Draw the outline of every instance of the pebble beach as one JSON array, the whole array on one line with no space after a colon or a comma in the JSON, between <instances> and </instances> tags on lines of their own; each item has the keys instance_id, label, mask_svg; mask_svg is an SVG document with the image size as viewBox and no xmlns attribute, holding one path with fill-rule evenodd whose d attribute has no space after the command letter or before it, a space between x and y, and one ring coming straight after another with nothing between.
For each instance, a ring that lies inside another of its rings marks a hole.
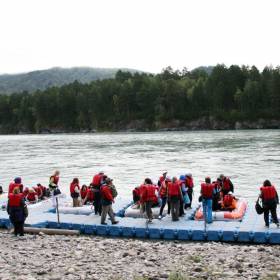
<instances>
[{"instance_id":1,"label":"pebble beach","mask_svg":"<svg viewBox=\"0 0 280 280\"><path fill-rule=\"evenodd\" d=\"M137 280L152 279L156 280L167 279L173 280L194 279L280 279L280 246L258 245L241 245L209 242L205 243L169 241L153 241L145 240L105 238L93 236L74 236L48 235L41 233L37 235L26 235L22 237L15 237L8 231L0 231L0 280L7 280L15 279L24 280L46 279L50 280L71 279L101 279L124 280L128 279Z\"/></svg>"}]
</instances>

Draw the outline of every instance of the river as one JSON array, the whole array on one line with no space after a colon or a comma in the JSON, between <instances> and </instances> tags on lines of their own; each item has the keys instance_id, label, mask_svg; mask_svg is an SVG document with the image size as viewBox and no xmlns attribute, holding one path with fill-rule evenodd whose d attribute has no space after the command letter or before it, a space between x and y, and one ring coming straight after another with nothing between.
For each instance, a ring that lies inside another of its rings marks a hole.
<instances>
[{"instance_id":1,"label":"river","mask_svg":"<svg viewBox=\"0 0 280 280\"><path fill-rule=\"evenodd\" d=\"M199 190L199 185L206 175L214 179L221 173L230 177L235 186L236 195L252 200L256 198L258 193L258 188L267 177L276 187L280 185L280 130L242 130L240 131L202 131L180 132L128 133L63 134L49 135L0 135L0 184L6 189L10 181L17 176L23 177L24 186L34 186L39 182L47 186L49 177L55 169L61 170L61 179L60 184L63 191L68 192L69 184L73 177L78 177L82 184L88 184L94 174L101 170L113 178L121 197L129 197L134 186L139 185L145 177L150 177L156 182L163 170L168 170L169 176L178 176L187 172L192 172L194 179L197 199Z\"/></svg>"}]
</instances>

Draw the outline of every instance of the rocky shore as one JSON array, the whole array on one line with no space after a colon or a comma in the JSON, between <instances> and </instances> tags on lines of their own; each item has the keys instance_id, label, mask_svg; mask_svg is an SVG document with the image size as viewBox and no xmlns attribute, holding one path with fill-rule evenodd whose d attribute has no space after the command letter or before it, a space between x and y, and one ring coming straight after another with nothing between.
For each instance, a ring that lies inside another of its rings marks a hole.
<instances>
[{"instance_id":1,"label":"rocky shore","mask_svg":"<svg viewBox=\"0 0 280 280\"><path fill-rule=\"evenodd\" d=\"M256 245L242 245L215 243L185 243L174 241L154 241L104 238L92 236L48 236L43 234L35 235L27 235L23 237L15 237L6 231L0 231L1 242L0 249L0 280L7 280L15 279L22 280L47 279L51 280L70 279L103 279L122 280L130 279L137 280L152 279L156 280L165 279L175 280L194 279L280 279L280 246Z\"/></svg>"}]
</instances>

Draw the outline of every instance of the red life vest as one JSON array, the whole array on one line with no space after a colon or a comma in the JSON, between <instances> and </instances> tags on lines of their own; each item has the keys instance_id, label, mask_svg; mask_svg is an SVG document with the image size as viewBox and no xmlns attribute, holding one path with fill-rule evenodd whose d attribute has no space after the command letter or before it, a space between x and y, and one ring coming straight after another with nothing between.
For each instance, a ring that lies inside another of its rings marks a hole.
<instances>
[{"instance_id":1,"label":"red life vest","mask_svg":"<svg viewBox=\"0 0 280 280\"><path fill-rule=\"evenodd\" d=\"M92 202L94 201L94 191L93 193L92 189L88 188L90 189L87 189L87 201Z\"/></svg>"},{"instance_id":2,"label":"red life vest","mask_svg":"<svg viewBox=\"0 0 280 280\"><path fill-rule=\"evenodd\" d=\"M193 178L191 177L186 177L186 186L189 188L193 188L194 187Z\"/></svg>"},{"instance_id":3,"label":"red life vest","mask_svg":"<svg viewBox=\"0 0 280 280\"><path fill-rule=\"evenodd\" d=\"M94 186L100 186L101 185L101 181L103 177L102 175L98 174L97 174L93 177L92 184Z\"/></svg>"},{"instance_id":4,"label":"red life vest","mask_svg":"<svg viewBox=\"0 0 280 280\"><path fill-rule=\"evenodd\" d=\"M165 178L166 177L162 176L159 178L159 182L162 183L165 181Z\"/></svg>"},{"instance_id":5,"label":"red life vest","mask_svg":"<svg viewBox=\"0 0 280 280\"><path fill-rule=\"evenodd\" d=\"M19 193L21 194L16 194L10 193L9 196L9 206L12 207L17 207L21 206L21 202L23 198L23 194Z\"/></svg>"},{"instance_id":6,"label":"red life vest","mask_svg":"<svg viewBox=\"0 0 280 280\"><path fill-rule=\"evenodd\" d=\"M202 183L201 186L201 194L204 199L212 199L214 186L213 184Z\"/></svg>"},{"instance_id":7,"label":"red life vest","mask_svg":"<svg viewBox=\"0 0 280 280\"><path fill-rule=\"evenodd\" d=\"M24 197L26 197L28 195L29 191L30 190L26 187L23 192Z\"/></svg>"},{"instance_id":8,"label":"red life vest","mask_svg":"<svg viewBox=\"0 0 280 280\"><path fill-rule=\"evenodd\" d=\"M15 188L19 188L21 193L23 190L23 185L21 184L17 184L13 182L11 182L9 186L9 193L13 193L13 191Z\"/></svg>"},{"instance_id":9,"label":"red life vest","mask_svg":"<svg viewBox=\"0 0 280 280\"><path fill-rule=\"evenodd\" d=\"M73 194L75 193L75 189L77 186L80 191L80 187L77 183L73 183L73 181L70 185L70 193Z\"/></svg>"},{"instance_id":10,"label":"red life vest","mask_svg":"<svg viewBox=\"0 0 280 280\"><path fill-rule=\"evenodd\" d=\"M171 181L168 185L168 192L169 196L179 196L180 194L180 184L177 182L173 183Z\"/></svg>"},{"instance_id":11,"label":"red life vest","mask_svg":"<svg viewBox=\"0 0 280 280\"><path fill-rule=\"evenodd\" d=\"M88 192L88 189L87 188L83 189L83 187L80 191L81 197L82 199L86 199L85 198Z\"/></svg>"},{"instance_id":12,"label":"red life vest","mask_svg":"<svg viewBox=\"0 0 280 280\"><path fill-rule=\"evenodd\" d=\"M114 200L113 197L111 187L110 189L107 185L103 185L105 186L102 186L101 190L101 194L102 198L108 201L112 201L111 202Z\"/></svg>"},{"instance_id":13,"label":"red life vest","mask_svg":"<svg viewBox=\"0 0 280 280\"><path fill-rule=\"evenodd\" d=\"M274 186L264 186L260 188L263 200L265 200L263 201L272 200L276 198L277 194L276 190Z\"/></svg>"},{"instance_id":14,"label":"red life vest","mask_svg":"<svg viewBox=\"0 0 280 280\"><path fill-rule=\"evenodd\" d=\"M155 193L156 189L157 188L153 185L145 185L145 190L144 201L146 202L150 201L157 202L157 197Z\"/></svg>"},{"instance_id":15,"label":"red life vest","mask_svg":"<svg viewBox=\"0 0 280 280\"><path fill-rule=\"evenodd\" d=\"M37 186L38 187L34 187L34 189L36 192L39 198L41 198L43 194L43 191L41 187Z\"/></svg>"},{"instance_id":16,"label":"red life vest","mask_svg":"<svg viewBox=\"0 0 280 280\"><path fill-rule=\"evenodd\" d=\"M37 193L35 192L29 192L26 197L27 200L32 202L36 200L36 197Z\"/></svg>"},{"instance_id":17,"label":"red life vest","mask_svg":"<svg viewBox=\"0 0 280 280\"><path fill-rule=\"evenodd\" d=\"M162 198L165 198L167 195L167 183L165 182L164 181L161 185L159 192L159 196Z\"/></svg>"},{"instance_id":18,"label":"red life vest","mask_svg":"<svg viewBox=\"0 0 280 280\"><path fill-rule=\"evenodd\" d=\"M227 191L230 191L230 179L227 177L225 177L223 181L223 189Z\"/></svg>"},{"instance_id":19,"label":"red life vest","mask_svg":"<svg viewBox=\"0 0 280 280\"><path fill-rule=\"evenodd\" d=\"M59 180L59 176L54 176L54 175L50 177L50 181L51 181L56 185L58 185Z\"/></svg>"},{"instance_id":20,"label":"red life vest","mask_svg":"<svg viewBox=\"0 0 280 280\"><path fill-rule=\"evenodd\" d=\"M230 207L232 205L233 201L233 196L231 195L225 195L223 199L223 205L226 207Z\"/></svg>"}]
</instances>

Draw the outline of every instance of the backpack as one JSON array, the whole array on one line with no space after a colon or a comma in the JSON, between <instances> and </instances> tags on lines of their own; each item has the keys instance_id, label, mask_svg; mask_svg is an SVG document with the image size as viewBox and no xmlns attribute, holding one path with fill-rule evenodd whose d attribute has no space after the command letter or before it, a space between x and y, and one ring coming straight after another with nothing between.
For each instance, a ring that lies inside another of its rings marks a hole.
<instances>
[{"instance_id":1,"label":"backpack","mask_svg":"<svg viewBox=\"0 0 280 280\"><path fill-rule=\"evenodd\" d=\"M256 202L255 208L258 215L259 213L259 215L263 214L264 210L259 201L259 197Z\"/></svg>"}]
</instances>

